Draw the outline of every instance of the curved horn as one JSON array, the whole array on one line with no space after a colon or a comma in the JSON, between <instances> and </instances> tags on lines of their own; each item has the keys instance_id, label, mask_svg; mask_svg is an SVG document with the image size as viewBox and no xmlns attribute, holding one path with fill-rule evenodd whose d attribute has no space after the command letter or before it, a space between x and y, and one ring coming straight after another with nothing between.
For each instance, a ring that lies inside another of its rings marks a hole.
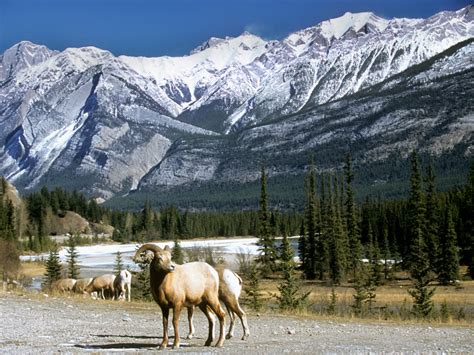
<instances>
[{"instance_id":1,"label":"curved horn","mask_svg":"<svg viewBox=\"0 0 474 355\"><path fill-rule=\"evenodd\" d=\"M149 250L156 254L158 252L162 250L159 246L155 245L156 244L146 243L148 244L143 244L136 252L133 258L135 260L137 260L142 253L148 250Z\"/></svg>"}]
</instances>

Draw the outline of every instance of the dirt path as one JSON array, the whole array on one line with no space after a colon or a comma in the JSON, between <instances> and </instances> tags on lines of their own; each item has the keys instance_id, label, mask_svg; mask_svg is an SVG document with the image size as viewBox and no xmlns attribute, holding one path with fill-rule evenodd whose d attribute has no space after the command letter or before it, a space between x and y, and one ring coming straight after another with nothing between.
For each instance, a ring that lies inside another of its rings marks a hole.
<instances>
[{"instance_id":1,"label":"dirt path","mask_svg":"<svg viewBox=\"0 0 474 355\"><path fill-rule=\"evenodd\" d=\"M84 300L77 298L57 298L26 294L0 293L0 352L10 354L66 352L71 353L92 352L96 353L157 351L157 345L161 340L161 314L157 305L137 303L126 304L117 302ZM333 321L325 321L269 314L248 316L252 334L247 341L241 341L242 329L239 321L236 330L236 337L225 342L223 349L210 348L203 346L207 333L207 321L197 310L195 320L197 337L191 340L184 339L186 332L186 318L184 313L181 318L182 349L171 351L177 353L267 354L272 353L385 353L396 352L411 353L415 352L446 353L474 353L474 328L443 327L424 325L403 325Z\"/></svg>"}]
</instances>

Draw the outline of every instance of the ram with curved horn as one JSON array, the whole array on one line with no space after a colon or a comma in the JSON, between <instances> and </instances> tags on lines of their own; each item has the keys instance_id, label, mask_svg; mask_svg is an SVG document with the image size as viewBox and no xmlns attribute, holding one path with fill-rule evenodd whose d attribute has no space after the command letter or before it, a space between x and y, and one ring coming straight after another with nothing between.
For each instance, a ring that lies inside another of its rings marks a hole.
<instances>
[{"instance_id":1,"label":"ram with curved horn","mask_svg":"<svg viewBox=\"0 0 474 355\"><path fill-rule=\"evenodd\" d=\"M169 311L173 308L173 317L174 337L173 348L179 348L180 344L179 327L179 319L182 309L197 305L208 319L209 327L208 337L205 343L206 347L212 344L213 338L214 318L210 311L214 312L218 317L220 325L220 334L216 346L221 347L224 342L225 314L218 300L219 281L218 272L205 262L196 262L179 265L174 264L171 260L171 252L168 246L163 249L153 244L144 244L135 252L134 261L139 262L143 260L141 255L147 251L153 251L153 258L150 265L150 283L152 296L161 309L163 316L163 338L160 348L166 348L168 344L168 325Z\"/></svg>"}]
</instances>

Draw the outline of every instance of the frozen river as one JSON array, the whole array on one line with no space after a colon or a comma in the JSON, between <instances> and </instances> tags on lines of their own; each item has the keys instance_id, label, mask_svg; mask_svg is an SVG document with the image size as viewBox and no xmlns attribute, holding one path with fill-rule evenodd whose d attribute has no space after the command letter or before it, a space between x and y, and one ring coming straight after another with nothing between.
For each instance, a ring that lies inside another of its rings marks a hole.
<instances>
[{"instance_id":1,"label":"frozen river","mask_svg":"<svg viewBox=\"0 0 474 355\"><path fill-rule=\"evenodd\" d=\"M93 269L99 271L112 271L115 263L117 250L121 252L124 265L132 269L136 269L137 267L132 258L139 244L134 243L132 244L103 244L91 246L81 246L77 247L78 257L78 263L81 267L81 271L87 269ZM180 241L181 246L184 250L194 248L212 248L217 256L225 257L241 253L253 255L258 255L257 238L228 238L226 239L216 239ZM49 254L42 254L33 256L20 256L21 260L46 260ZM61 262L65 263L67 259L67 252L66 248L62 248L59 253ZM154 242L157 246L164 247L168 245L173 248L173 242Z\"/></svg>"}]
</instances>

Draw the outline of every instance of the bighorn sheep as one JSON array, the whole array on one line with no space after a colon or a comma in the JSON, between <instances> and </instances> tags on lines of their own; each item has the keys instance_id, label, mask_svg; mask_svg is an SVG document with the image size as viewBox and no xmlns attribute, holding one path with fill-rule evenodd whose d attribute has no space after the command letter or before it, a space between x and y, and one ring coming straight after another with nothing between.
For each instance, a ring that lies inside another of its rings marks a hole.
<instances>
[{"instance_id":1,"label":"bighorn sheep","mask_svg":"<svg viewBox=\"0 0 474 355\"><path fill-rule=\"evenodd\" d=\"M127 270L122 270L116 277L114 281L115 297L118 300L122 298L122 297L130 302L131 294L131 286L132 274Z\"/></svg>"},{"instance_id":2,"label":"bighorn sheep","mask_svg":"<svg viewBox=\"0 0 474 355\"><path fill-rule=\"evenodd\" d=\"M232 338L234 334L235 316L237 314L241 321L244 333L241 339L244 340L250 335L246 314L241 307L238 300L240 296L242 288L242 279L234 272L228 269L218 269L219 281L219 300L223 302L226 308L230 318L230 324L226 339ZM189 334L187 338L191 339L194 335L193 317L194 307L189 307L188 312Z\"/></svg>"},{"instance_id":3,"label":"bighorn sheep","mask_svg":"<svg viewBox=\"0 0 474 355\"><path fill-rule=\"evenodd\" d=\"M73 291L76 281L75 279L65 278L67 279L60 279L56 281L54 281L51 285L51 289L54 290L61 292L68 292Z\"/></svg>"},{"instance_id":4,"label":"bighorn sheep","mask_svg":"<svg viewBox=\"0 0 474 355\"><path fill-rule=\"evenodd\" d=\"M75 284L73 290L75 293L79 293L84 294L85 291L88 285L92 282L93 278L84 278L82 279L78 279Z\"/></svg>"},{"instance_id":5,"label":"bighorn sheep","mask_svg":"<svg viewBox=\"0 0 474 355\"><path fill-rule=\"evenodd\" d=\"M115 275L111 274L105 274L105 275L94 277L90 284L86 287L85 292L90 293L95 291L98 292L100 298L105 299L105 291L109 291L110 294L113 300L114 298L114 285Z\"/></svg>"},{"instance_id":6,"label":"bighorn sheep","mask_svg":"<svg viewBox=\"0 0 474 355\"><path fill-rule=\"evenodd\" d=\"M219 279L217 272L208 264L201 262L195 262L182 265L177 265L172 262L170 248L167 246L163 249L153 244L145 244L138 249L134 257L135 262L141 260L141 254L149 250L155 253L150 265L150 278L151 292L156 303L160 306L163 316L163 339L159 349L167 348L168 342L168 326L169 310L173 308L173 317L174 337L173 348L179 348L180 344L179 327L179 317L183 307L198 306L208 319L209 325L209 331L205 346L211 345L213 338L214 318L211 314L211 309L217 316L220 323L220 334L216 346L222 346L224 342L225 313L220 305L218 297Z\"/></svg>"}]
</instances>

